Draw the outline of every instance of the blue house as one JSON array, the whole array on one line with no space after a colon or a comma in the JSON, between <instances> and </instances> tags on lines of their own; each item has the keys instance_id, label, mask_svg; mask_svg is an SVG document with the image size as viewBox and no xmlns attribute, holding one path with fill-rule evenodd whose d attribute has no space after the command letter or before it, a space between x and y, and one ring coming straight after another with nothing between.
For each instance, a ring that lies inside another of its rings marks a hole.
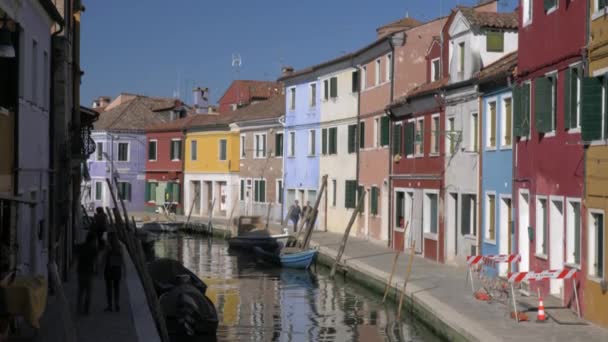
<instances>
[{"instance_id":1,"label":"blue house","mask_svg":"<svg viewBox=\"0 0 608 342\"><path fill-rule=\"evenodd\" d=\"M285 83L286 107L284 129L284 160L283 171L286 209L292 205L296 199L303 205L308 201L314 204L319 186L319 157L321 145L319 128L320 120L320 90L318 78L312 68L294 73L292 68L284 68L283 75L279 80Z\"/></svg>"},{"instance_id":2,"label":"blue house","mask_svg":"<svg viewBox=\"0 0 608 342\"><path fill-rule=\"evenodd\" d=\"M515 107L510 86L510 80L517 62L517 53L514 52L487 66L480 71L478 80L479 90L481 94L482 121L480 145L481 143L482 163L480 198L481 202L481 236L482 242L481 255L512 254L516 249L512 225L514 214L512 198L513 142L513 112ZM488 267L487 271L491 274L497 272L504 277L509 270L508 264L504 263L493 267Z\"/></svg>"}]
</instances>

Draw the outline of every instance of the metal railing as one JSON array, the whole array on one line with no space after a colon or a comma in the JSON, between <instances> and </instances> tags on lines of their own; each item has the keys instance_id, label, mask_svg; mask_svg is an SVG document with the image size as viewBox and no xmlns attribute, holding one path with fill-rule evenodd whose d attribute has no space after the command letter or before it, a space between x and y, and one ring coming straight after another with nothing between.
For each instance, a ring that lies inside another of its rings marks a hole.
<instances>
[{"instance_id":1,"label":"metal railing","mask_svg":"<svg viewBox=\"0 0 608 342\"><path fill-rule=\"evenodd\" d=\"M269 205L271 207L270 209L269 222L280 223L283 219L282 215L282 211L281 204L264 202L262 203L258 202L254 202L238 201L238 215L256 216L260 216L265 221L268 214Z\"/></svg>"}]
</instances>

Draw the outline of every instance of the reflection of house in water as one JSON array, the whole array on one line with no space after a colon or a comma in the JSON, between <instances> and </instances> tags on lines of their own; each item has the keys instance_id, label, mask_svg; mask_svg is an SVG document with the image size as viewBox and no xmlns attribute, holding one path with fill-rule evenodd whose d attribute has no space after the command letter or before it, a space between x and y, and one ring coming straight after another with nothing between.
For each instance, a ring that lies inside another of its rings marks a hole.
<instances>
[{"instance_id":1,"label":"reflection of house in water","mask_svg":"<svg viewBox=\"0 0 608 342\"><path fill-rule=\"evenodd\" d=\"M280 309L281 315L280 320L282 328L279 341L319 341L319 331L318 324L314 325L312 324L319 315L315 310L314 299L316 289L315 278L307 271L286 269L282 269L280 276Z\"/></svg>"}]
</instances>

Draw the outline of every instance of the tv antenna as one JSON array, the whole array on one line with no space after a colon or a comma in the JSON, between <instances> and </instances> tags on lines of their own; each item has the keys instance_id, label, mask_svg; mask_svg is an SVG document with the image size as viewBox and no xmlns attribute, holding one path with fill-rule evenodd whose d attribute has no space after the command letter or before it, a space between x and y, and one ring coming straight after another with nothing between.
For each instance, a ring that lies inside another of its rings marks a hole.
<instances>
[{"instance_id":1,"label":"tv antenna","mask_svg":"<svg viewBox=\"0 0 608 342\"><path fill-rule=\"evenodd\" d=\"M234 76L233 81L238 79L239 77L240 69L242 64L242 60L240 55L241 54L237 53L236 54L232 54L232 66L234 73L233 78ZM240 93L240 86L237 86L236 103L237 109L240 104L241 104Z\"/></svg>"}]
</instances>

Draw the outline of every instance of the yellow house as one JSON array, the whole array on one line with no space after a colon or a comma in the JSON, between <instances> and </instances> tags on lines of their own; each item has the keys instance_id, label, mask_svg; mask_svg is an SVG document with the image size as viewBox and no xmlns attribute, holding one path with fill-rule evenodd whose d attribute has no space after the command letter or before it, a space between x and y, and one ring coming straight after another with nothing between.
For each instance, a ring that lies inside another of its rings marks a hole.
<instances>
[{"instance_id":1,"label":"yellow house","mask_svg":"<svg viewBox=\"0 0 608 342\"><path fill-rule=\"evenodd\" d=\"M608 154L608 147L604 143L608 136L608 129L602 128L594 131L591 137L586 137L583 131L583 138L589 146L586 150L585 163L585 204L586 214L582 221L586 226L586 236L582 242L583 258L583 267L585 271L583 305L585 318L600 325L608 326L608 287L607 283L608 275L608 232L606 228L606 216L608 212ZM588 54L589 69L588 76L582 83L583 107L581 120L584 130L585 122L590 122L590 120L608 122L606 112L601 110L601 103L597 108L585 105L585 98L591 93L587 86L587 81L595 82L597 95L606 89L606 76L608 72L608 17L605 13L608 8L608 2L597 0L590 0L590 19L589 17L590 31Z\"/></svg>"},{"instance_id":2,"label":"yellow house","mask_svg":"<svg viewBox=\"0 0 608 342\"><path fill-rule=\"evenodd\" d=\"M239 132L230 131L230 115L210 115L200 114L191 120L185 133L184 164L184 179L185 213L197 216L208 216L213 211L213 217L227 217L235 204L235 199L238 193L239 151Z\"/></svg>"}]
</instances>

